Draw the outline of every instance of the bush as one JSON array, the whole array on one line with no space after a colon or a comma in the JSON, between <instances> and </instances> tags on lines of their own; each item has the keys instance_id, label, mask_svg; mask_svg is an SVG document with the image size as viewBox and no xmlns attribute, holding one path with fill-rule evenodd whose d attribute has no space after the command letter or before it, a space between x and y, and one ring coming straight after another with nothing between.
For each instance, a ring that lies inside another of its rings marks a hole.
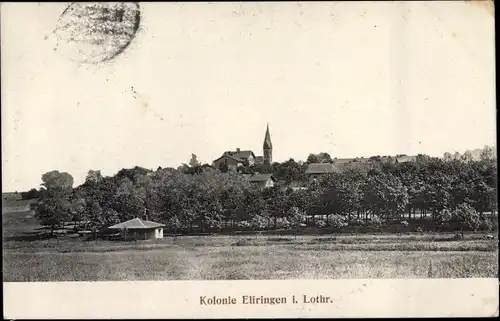
<instances>
[{"instance_id":1,"label":"bush","mask_svg":"<svg viewBox=\"0 0 500 321\"><path fill-rule=\"evenodd\" d=\"M356 218L357 219L352 219L350 223L349 221L349 225L354 226L360 227L365 225L366 224L365 220Z\"/></svg>"},{"instance_id":2,"label":"bush","mask_svg":"<svg viewBox=\"0 0 500 321\"><path fill-rule=\"evenodd\" d=\"M420 233L424 231L423 227L419 225L420 226L416 226L415 231L419 233Z\"/></svg>"},{"instance_id":3,"label":"bush","mask_svg":"<svg viewBox=\"0 0 500 321\"><path fill-rule=\"evenodd\" d=\"M382 227L383 223L383 220L378 216L375 215L371 217L370 220L371 225L378 228Z\"/></svg>"},{"instance_id":4,"label":"bush","mask_svg":"<svg viewBox=\"0 0 500 321\"><path fill-rule=\"evenodd\" d=\"M219 229L223 228L223 222L220 220L215 220L211 219L207 221L207 225L209 228L210 229Z\"/></svg>"},{"instance_id":5,"label":"bush","mask_svg":"<svg viewBox=\"0 0 500 321\"><path fill-rule=\"evenodd\" d=\"M285 218L279 219L278 219L277 223L277 227L280 229L289 229L291 226L290 222L288 221L286 217Z\"/></svg>"},{"instance_id":6,"label":"bush","mask_svg":"<svg viewBox=\"0 0 500 321\"><path fill-rule=\"evenodd\" d=\"M317 228L324 228L326 226L326 222L322 220L317 220L315 224Z\"/></svg>"},{"instance_id":7,"label":"bush","mask_svg":"<svg viewBox=\"0 0 500 321\"><path fill-rule=\"evenodd\" d=\"M293 206L289 214L288 220L290 223L292 225L297 227L302 225L302 224L306 223L307 217L304 211L302 211L298 208Z\"/></svg>"},{"instance_id":8,"label":"bush","mask_svg":"<svg viewBox=\"0 0 500 321\"><path fill-rule=\"evenodd\" d=\"M439 212L438 213L435 218L435 222L438 227L442 229L443 229L450 226L449 225L451 222L453 218L453 214L450 210L446 209L444 209Z\"/></svg>"},{"instance_id":9,"label":"bush","mask_svg":"<svg viewBox=\"0 0 500 321\"><path fill-rule=\"evenodd\" d=\"M476 230L479 228L480 222L480 217L478 212L472 207L468 203L463 203L458 206L454 213L455 219L460 223L462 236L465 229Z\"/></svg>"},{"instance_id":10,"label":"bush","mask_svg":"<svg viewBox=\"0 0 500 321\"><path fill-rule=\"evenodd\" d=\"M343 228L348 226L347 218L341 215L335 214L333 214L328 216L328 221L331 226L337 228Z\"/></svg>"},{"instance_id":11,"label":"bush","mask_svg":"<svg viewBox=\"0 0 500 321\"><path fill-rule=\"evenodd\" d=\"M169 218L166 223L166 228L168 231L176 233L184 230L184 224L179 220L177 216L173 216Z\"/></svg>"},{"instance_id":12,"label":"bush","mask_svg":"<svg viewBox=\"0 0 500 321\"><path fill-rule=\"evenodd\" d=\"M251 226L250 222L246 221L241 221L237 223L238 230L239 229L249 229Z\"/></svg>"},{"instance_id":13,"label":"bush","mask_svg":"<svg viewBox=\"0 0 500 321\"><path fill-rule=\"evenodd\" d=\"M250 223L251 228L255 230L262 230L267 228L268 226L268 220L259 215L253 217Z\"/></svg>"},{"instance_id":14,"label":"bush","mask_svg":"<svg viewBox=\"0 0 500 321\"><path fill-rule=\"evenodd\" d=\"M490 232L493 230L493 224L491 220L492 219L487 218L483 218L480 223L479 230L483 231Z\"/></svg>"}]
</instances>

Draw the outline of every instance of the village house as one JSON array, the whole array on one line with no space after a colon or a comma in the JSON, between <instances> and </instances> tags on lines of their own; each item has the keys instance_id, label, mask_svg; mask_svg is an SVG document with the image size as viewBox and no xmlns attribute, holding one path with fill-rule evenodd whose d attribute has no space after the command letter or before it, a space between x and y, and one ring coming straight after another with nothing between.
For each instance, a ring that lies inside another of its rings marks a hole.
<instances>
[{"instance_id":1,"label":"village house","mask_svg":"<svg viewBox=\"0 0 500 321\"><path fill-rule=\"evenodd\" d=\"M255 154L249 150L245 150L241 151L240 148L237 148L236 151L228 151L224 152L222 156L215 160L213 162L212 166L217 169L224 165L225 166L242 166L246 164L251 165L255 164Z\"/></svg>"},{"instance_id":2,"label":"village house","mask_svg":"<svg viewBox=\"0 0 500 321\"><path fill-rule=\"evenodd\" d=\"M398 155L397 155L395 158L396 163L414 162L416 162L417 158L417 156Z\"/></svg>"},{"instance_id":3,"label":"village house","mask_svg":"<svg viewBox=\"0 0 500 321\"><path fill-rule=\"evenodd\" d=\"M338 167L333 164L329 163L312 163L310 164L309 164L305 172L309 179L313 180L318 178L321 176L326 174L339 172L339 171Z\"/></svg>"},{"instance_id":4,"label":"village house","mask_svg":"<svg viewBox=\"0 0 500 321\"><path fill-rule=\"evenodd\" d=\"M272 161L272 144L269 129L269 125L267 125L263 147L263 156L257 156L250 150L241 150L238 148L234 151L227 151L223 153L223 155L212 162L212 166L217 169L219 169L223 166L232 167L237 167L246 165L253 166L251 165L267 164L271 165Z\"/></svg>"},{"instance_id":5,"label":"village house","mask_svg":"<svg viewBox=\"0 0 500 321\"><path fill-rule=\"evenodd\" d=\"M269 188L274 186L276 182L276 179L271 175L273 174L269 174L253 173L255 174L249 177L249 182L256 184L263 188Z\"/></svg>"},{"instance_id":6,"label":"village house","mask_svg":"<svg viewBox=\"0 0 500 321\"><path fill-rule=\"evenodd\" d=\"M139 218L135 218L109 227L107 229L114 230L119 230L123 239L140 240L146 240L163 239L163 228L165 225L151 221L143 220Z\"/></svg>"}]
</instances>

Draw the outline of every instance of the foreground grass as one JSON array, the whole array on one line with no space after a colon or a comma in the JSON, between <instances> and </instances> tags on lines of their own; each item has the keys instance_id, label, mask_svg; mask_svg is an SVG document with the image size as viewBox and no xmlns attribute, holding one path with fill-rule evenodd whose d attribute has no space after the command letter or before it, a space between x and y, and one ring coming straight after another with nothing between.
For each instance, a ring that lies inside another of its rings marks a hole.
<instances>
[{"instance_id":1,"label":"foreground grass","mask_svg":"<svg viewBox=\"0 0 500 321\"><path fill-rule=\"evenodd\" d=\"M211 236L168 238L159 242L144 243L60 241L14 242L4 244L4 281L86 281L109 280L194 280L267 279L320 279L343 278L430 278L498 277L498 241L482 240L480 235L471 234L461 241L451 241L449 235L375 235L324 237L311 236L287 237L263 237Z\"/></svg>"}]
</instances>

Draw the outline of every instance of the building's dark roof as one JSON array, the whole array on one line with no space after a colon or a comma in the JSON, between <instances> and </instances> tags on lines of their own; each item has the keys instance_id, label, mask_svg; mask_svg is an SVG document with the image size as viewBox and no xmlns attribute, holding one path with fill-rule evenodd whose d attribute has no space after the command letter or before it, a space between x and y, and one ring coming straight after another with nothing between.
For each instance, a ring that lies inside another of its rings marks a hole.
<instances>
[{"instance_id":1,"label":"building's dark roof","mask_svg":"<svg viewBox=\"0 0 500 321\"><path fill-rule=\"evenodd\" d=\"M128 221L123 222L109 227L109 229L149 229L166 226L165 225L157 223L150 221L143 220L139 218L135 218Z\"/></svg>"},{"instance_id":2,"label":"building's dark roof","mask_svg":"<svg viewBox=\"0 0 500 321\"><path fill-rule=\"evenodd\" d=\"M226 155L242 159L248 159L250 156L255 157L253 151L249 150L239 150L234 151L227 151L222 155Z\"/></svg>"},{"instance_id":3,"label":"building's dark roof","mask_svg":"<svg viewBox=\"0 0 500 321\"><path fill-rule=\"evenodd\" d=\"M339 172L338 168L334 165L330 163L312 163L308 165L308 166L305 173L308 174L317 174L330 173Z\"/></svg>"},{"instance_id":4,"label":"building's dark roof","mask_svg":"<svg viewBox=\"0 0 500 321\"><path fill-rule=\"evenodd\" d=\"M134 170L143 171L141 172L148 173L153 172L153 170L138 166L136 166L132 169Z\"/></svg>"},{"instance_id":5,"label":"building's dark roof","mask_svg":"<svg viewBox=\"0 0 500 321\"><path fill-rule=\"evenodd\" d=\"M265 182L271 179L274 181L275 181L275 178L271 175L273 174L264 174L256 173L248 179L250 180L248 181L253 182Z\"/></svg>"},{"instance_id":6,"label":"building's dark roof","mask_svg":"<svg viewBox=\"0 0 500 321\"><path fill-rule=\"evenodd\" d=\"M242 163L246 160L238 157L232 156L228 154L225 154L213 161L214 162L215 162L225 157L230 158Z\"/></svg>"},{"instance_id":7,"label":"building's dark roof","mask_svg":"<svg viewBox=\"0 0 500 321\"><path fill-rule=\"evenodd\" d=\"M264 157L262 156L256 156L255 159L255 163L260 164L262 164L264 161Z\"/></svg>"},{"instance_id":8,"label":"building's dark roof","mask_svg":"<svg viewBox=\"0 0 500 321\"><path fill-rule=\"evenodd\" d=\"M350 158L346 158L340 159L337 158L333 160L334 164L338 166L342 166L352 162L355 159Z\"/></svg>"},{"instance_id":9,"label":"building's dark roof","mask_svg":"<svg viewBox=\"0 0 500 321\"><path fill-rule=\"evenodd\" d=\"M399 163L405 162L409 162L416 161L417 157L418 156L398 156L400 157L396 157L396 161Z\"/></svg>"}]
</instances>

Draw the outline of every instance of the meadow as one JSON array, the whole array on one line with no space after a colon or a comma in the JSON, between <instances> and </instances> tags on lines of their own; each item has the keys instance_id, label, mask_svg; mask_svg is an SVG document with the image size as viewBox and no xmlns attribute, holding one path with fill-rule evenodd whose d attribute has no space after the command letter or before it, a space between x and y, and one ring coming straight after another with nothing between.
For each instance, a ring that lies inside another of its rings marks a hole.
<instances>
[{"instance_id":1,"label":"meadow","mask_svg":"<svg viewBox=\"0 0 500 321\"><path fill-rule=\"evenodd\" d=\"M227 280L250 279L319 279L352 278L449 278L498 277L498 240L483 239L484 233L467 233L463 240L454 240L454 233L391 233L308 235L234 235L168 236L158 241L85 241L79 238L62 237L42 240L12 240L13 236L34 234L40 227L30 212L4 210L3 215L3 282L44 281L106 281L129 280Z\"/></svg>"},{"instance_id":2,"label":"meadow","mask_svg":"<svg viewBox=\"0 0 500 321\"><path fill-rule=\"evenodd\" d=\"M220 280L243 279L309 279L352 278L445 278L498 277L498 244L496 240L482 240L480 235L469 234L464 240L452 241L448 235L433 237L429 235L404 235L397 237L392 235L330 236L271 237L263 236L246 237L226 236L209 236L168 238L155 242L113 242L109 241L85 242L74 240L54 240L8 243L4 244L4 281L70 281L125 280Z\"/></svg>"}]
</instances>

